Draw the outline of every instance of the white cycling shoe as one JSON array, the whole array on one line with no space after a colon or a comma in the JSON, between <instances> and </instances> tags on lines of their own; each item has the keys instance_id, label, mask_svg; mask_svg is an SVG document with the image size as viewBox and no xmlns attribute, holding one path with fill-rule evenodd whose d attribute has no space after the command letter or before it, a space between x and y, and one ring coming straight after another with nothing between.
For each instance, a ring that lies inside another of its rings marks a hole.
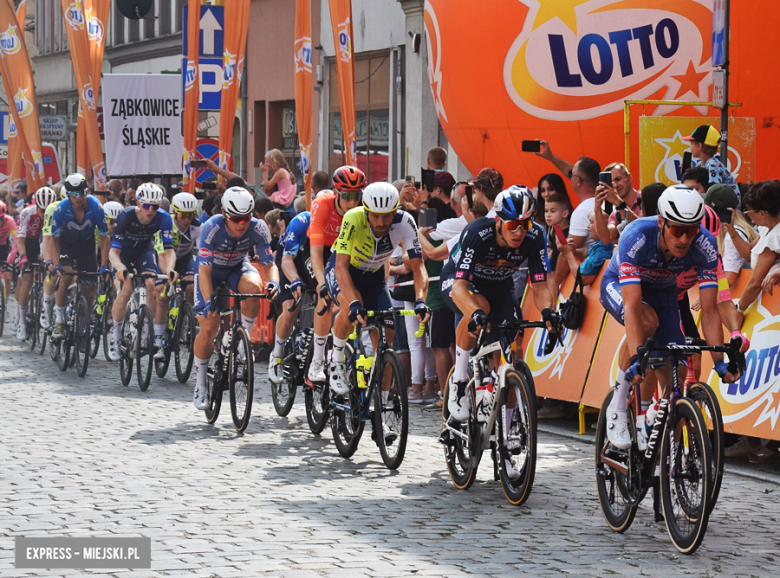
<instances>
[{"instance_id":1,"label":"white cycling shoe","mask_svg":"<svg viewBox=\"0 0 780 578\"><path fill-rule=\"evenodd\" d=\"M114 340L112 335L109 342L108 355L110 360L115 362L120 360L121 354L120 341L115 339Z\"/></svg>"},{"instance_id":2,"label":"white cycling shoe","mask_svg":"<svg viewBox=\"0 0 780 578\"><path fill-rule=\"evenodd\" d=\"M608 409L607 418L607 436L610 443L618 449L625 450L631 447L632 441L627 422L627 411L617 411Z\"/></svg>"},{"instance_id":3,"label":"white cycling shoe","mask_svg":"<svg viewBox=\"0 0 780 578\"><path fill-rule=\"evenodd\" d=\"M17 339L22 340L22 341L26 340L27 334L27 329L26 324L20 323L19 324L17 328L16 335Z\"/></svg>"},{"instance_id":4,"label":"white cycling shoe","mask_svg":"<svg viewBox=\"0 0 780 578\"><path fill-rule=\"evenodd\" d=\"M280 358L276 358L272 357L269 361L268 372L268 376L270 381L275 384L279 384L283 382L284 376L284 359Z\"/></svg>"},{"instance_id":5,"label":"white cycling shoe","mask_svg":"<svg viewBox=\"0 0 780 578\"><path fill-rule=\"evenodd\" d=\"M326 363L324 359L318 359L312 361L310 365L307 374L307 379L313 383L320 383L326 381L325 368Z\"/></svg>"},{"instance_id":6,"label":"white cycling shoe","mask_svg":"<svg viewBox=\"0 0 780 578\"><path fill-rule=\"evenodd\" d=\"M346 374L345 362L330 361L329 369L330 379L329 383L331 391L334 395L343 396L349 394L349 387Z\"/></svg>"},{"instance_id":7,"label":"white cycling shoe","mask_svg":"<svg viewBox=\"0 0 780 578\"><path fill-rule=\"evenodd\" d=\"M467 389L468 385L468 380L458 381L451 380L449 384L448 393L448 409L451 417L458 422L463 422L468 420L470 412L470 402Z\"/></svg>"},{"instance_id":8,"label":"white cycling shoe","mask_svg":"<svg viewBox=\"0 0 780 578\"><path fill-rule=\"evenodd\" d=\"M205 384L200 385L196 385L193 396L193 401L195 408L201 411L207 409L208 405L208 385L204 383Z\"/></svg>"}]
</instances>

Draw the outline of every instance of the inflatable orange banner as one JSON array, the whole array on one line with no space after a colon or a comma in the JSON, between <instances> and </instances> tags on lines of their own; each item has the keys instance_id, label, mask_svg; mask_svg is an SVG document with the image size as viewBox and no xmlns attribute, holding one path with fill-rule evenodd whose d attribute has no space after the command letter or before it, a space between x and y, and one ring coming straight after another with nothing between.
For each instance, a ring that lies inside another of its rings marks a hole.
<instances>
[{"instance_id":1,"label":"inflatable orange banner","mask_svg":"<svg viewBox=\"0 0 780 578\"><path fill-rule=\"evenodd\" d=\"M250 0L232 0L225 3L224 13L225 25L223 64L223 78L221 96L219 142L219 164L223 169L227 169L232 154L233 130L246 44L250 7ZM189 51L189 58L195 56Z\"/></svg>"},{"instance_id":2,"label":"inflatable orange banner","mask_svg":"<svg viewBox=\"0 0 780 578\"><path fill-rule=\"evenodd\" d=\"M459 158L474 175L483 165L500 169L506 182L533 183L554 168L541 157L520 151L523 139L546 139L556 155L573 162L581 154L595 158L601 165L624 160L623 100L642 99L710 102L712 89L712 2L686 0L426 0L424 13L430 86L441 126ZM743 103L732 111L737 116L756 119L756 179L776 178L780 157L780 139L776 139L780 118L780 103L753 79L777 77L780 69L774 30L780 26L780 11L772 0L731 3L729 101ZM631 134L640 115L719 116L720 110L707 107L646 105L631 107ZM638 159L639 143L633 138L630 158ZM470 39L480 39L478 50Z\"/></svg>"},{"instance_id":3,"label":"inflatable orange banner","mask_svg":"<svg viewBox=\"0 0 780 578\"><path fill-rule=\"evenodd\" d=\"M24 41L24 27L19 25L11 3L0 1L0 57L2 64L1 74L3 79L9 104L13 102L14 106L10 107L18 135L17 140L21 148L24 159L29 189L36 190L45 184L37 102L29 56Z\"/></svg>"},{"instance_id":4,"label":"inflatable orange banner","mask_svg":"<svg viewBox=\"0 0 780 578\"><path fill-rule=\"evenodd\" d=\"M311 13L310 0L297 0L296 8L294 56L295 68L295 95L297 128L302 170L306 195L307 211L311 206L311 184L310 161L312 145L312 59L311 36Z\"/></svg>"},{"instance_id":5,"label":"inflatable orange banner","mask_svg":"<svg viewBox=\"0 0 780 578\"><path fill-rule=\"evenodd\" d=\"M84 119L85 133L89 158L93 169L94 186L95 190L106 190L106 174L96 112L97 94L92 81L93 66L87 29L87 21L84 10L84 3L80 0L61 0L74 74L79 94L80 108Z\"/></svg>"},{"instance_id":6,"label":"inflatable orange banner","mask_svg":"<svg viewBox=\"0 0 780 578\"><path fill-rule=\"evenodd\" d=\"M187 43L188 57L186 69L183 70L185 88L183 122L183 130L184 148L182 160L182 167L184 190L193 194L195 187L195 181L190 164L190 160L196 157L197 132L200 89L198 59L200 34L188 32ZM189 0L188 7L188 31L200 31L200 0Z\"/></svg>"},{"instance_id":7,"label":"inflatable orange banner","mask_svg":"<svg viewBox=\"0 0 780 578\"><path fill-rule=\"evenodd\" d=\"M345 155L346 164L357 166L357 152L355 98L354 71L354 55L351 0L329 0L330 13L334 39L341 113L343 150Z\"/></svg>"}]
</instances>

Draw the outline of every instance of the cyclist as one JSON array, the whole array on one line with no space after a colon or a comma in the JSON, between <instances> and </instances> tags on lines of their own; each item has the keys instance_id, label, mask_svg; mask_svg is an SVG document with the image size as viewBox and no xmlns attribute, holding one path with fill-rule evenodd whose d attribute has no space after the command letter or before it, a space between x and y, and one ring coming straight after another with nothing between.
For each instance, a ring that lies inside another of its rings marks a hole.
<instances>
[{"instance_id":1,"label":"cyclist","mask_svg":"<svg viewBox=\"0 0 780 578\"><path fill-rule=\"evenodd\" d=\"M52 271L53 265L54 244L52 234L53 217L54 211L59 203L67 197L67 194L63 183L59 188L59 193L56 200L47 207L44 213L42 232L41 252L47 271ZM44 288L44 300L46 305L41 312L41 326L47 330L51 327L51 310L53 306L54 294L54 287L52 286L50 295L46 293L46 285Z\"/></svg>"},{"instance_id":2,"label":"cyclist","mask_svg":"<svg viewBox=\"0 0 780 578\"><path fill-rule=\"evenodd\" d=\"M717 306L718 284L717 280L718 250L714 237L700 225L706 212L701 196L686 185L673 185L665 190L658 201L658 216L636 219L625 228L620 238L617 250L610 261L601 283L601 301L606 310L626 329L626 338L619 351L617 389L608 408L607 431L609 442L619 449L628 449L633 441L626 419L628 387L642 380L637 350L651 335L658 345L685 344L677 301L677 278L682 273L696 266L702 315L702 328L707 344L723 345L721 320ZM712 353L715 371L728 384L740 378L728 372L728 366L721 353ZM666 372L652 370L658 382L658 391L662 392L666 384ZM644 391L640 399L649 400L652 392Z\"/></svg>"},{"instance_id":3,"label":"cyclist","mask_svg":"<svg viewBox=\"0 0 780 578\"><path fill-rule=\"evenodd\" d=\"M51 230L52 244L51 259L54 267L53 271L59 275L64 271L93 272L97 271L97 256L95 238L96 227L101 240L101 272L105 270L110 242L104 212L100 203L94 196L87 196L87 180L83 175L76 173L70 175L65 179L64 186L68 198L58 202L52 214ZM69 282L61 282L56 292L55 325L52 335L52 340L61 340L64 336L64 316ZM96 290L96 283L94 277L81 280L84 285L84 293L90 309Z\"/></svg>"},{"instance_id":4,"label":"cyclist","mask_svg":"<svg viewBox=\"0 0 780 578\"><path fill-rule=\"evenodd\" d=\"M159 207L165 195L155 183L145 183L136 188L136 205L127 207L117 218L109 255L110 261L122 286L112 306L113 335L109 345L109 358L113 361L117 361L121 358L120 344L126 307L133 291L133 284L126 276L133 267L140 273L165 273L173 283L179 276L173 268L175 261L171 228L172 224L170 215ZM155 290L156 279L145 279L148 304L154 319L157 309L157 294ZM164 251L158 265L153 243L153 237L160 230ZM160 349L166 325L154 322L155 346Z\"/></svg>"},{"instance_id":5,"label":"cyclist","mask_svg":"<svg viewBox=\"0 0 780 578\"><path fill-rule=\"evenodd\" d=\"M557 317L554 312L555 300L546 282L550 270L544 229L533 221L536 208L535 195L523 185L515 185L499 193L494 202L495 217L482 217L471 222L461 233L460 241L441 272L441 297L455 313L462 316L456 327L456 357L447 402L451 418L460 422L468 420L471 405L467 402L468 362L471 350L475 344L475 337L482 328L489 329L491 323L502 324L515 319L514 288L512 277L522 263L527 260L535 304L551 332L558 332ZM489 335L489 340L496 341L499 335Z\"/></svg>"},{"instance_id":6,"label":"cyclist","mask_svg":"<svg viewBox=\"0 0 780 578\"><path fill-rule=\"evenodd\" d=\"M120 214L124 211L125 207L121 203L114 201L109 201L103 205L104 212L106 217L109 235L113 235L116 226L116 222Z\"/></svg>"},{"instance_id":7,"label":"cyclist","mask_svg":"<svg viewBox=\"0 0 780 578\"><path fill-rule=\"evenodd\" d=\"M19 265L22 266L26 263L40 263L41 234L43 223L43 217L48 206L57 201L57 194L50 188L45 186L38 189L34 195L34 203L23 209L21 213L16 244L19 257ZM16 291L19 323L17 329L17 338L23 341L26 337L26 315L33 281L31 268L20 274ZM53 294L53 281L49 278L44 286L49 289L49 293Z\"/></svg>"},{"instance_id":8,"label":"cyclist","mask_svg":"<svg viewBox=\"0 0 780 578\"><path fill-rule=\"evenodd\" d=\"M219 329L220 315L216 312L210 312L211 298L216 286L224 282L231 291L246 293L261 293L261 277L248 259L249 250L255 247L266 280L265 291L274 298L279 290L278 274L270 245L271 236L266 222L252 217L254 206L253 194L241 187L231 187L222 195L221 206L223 215L214 215L202 226L194 289L194 307L200 327L194 346L194 356L197 378L193 401L196 408L200 410L206 409L208 400L207 372L209 359L213 351L213 340ZM242 324L250 335L261 305L258 299L248 299L242 305Z\"/></svg>"},{"instance_id":9,"label":"cyclist","mask_svg":"<svg viewBox=\"0 0 780 578\"><path fill-rule=\"evenodd\" d=\"M10 287L11 281L11 269L7 262L8 255L11 248L11 237L16 234L17 228L16 222L7 212L7 206L4 202L0 200L0 266L5 283L6 290Z\"/></svg>"},{"instance_id":10,"label":"cyclist","mask_svg":"<svg viewBox=\"0 0 780 578\"><path fill-rule=\"evenodd\" d=\"M187 283L185 291L187 299L192 303L193 297L194 255L198 247L201 224L196 216L197 200L191 193L182 192L175 195L170 202L173 216L173 225L172 229L173 247L176 257L174 268L181 280ZM168 293L164 289L165 285L162 281L158 281L158 306L154 324L165 326L170 298ZM159 230L155 236L155 250L158 255L158 259L163 259L165 250L162 241L162 234ZM155 359L164 359L164 351L160 346L155 355Z\"/></svg>"},{"instance_id":11,"label":"cyclist","mask_svg":"<svg viewBox=\"0 0 780 578\"><path fill-rule=\"evenodd\" d=\"M385 264L399 243L403 243L410 259L409 266L413 273L416 300L414 310L421 323L427 322L431 312L424 302L427 295L428 279L424 265L415 222L409 214L398 208L399 192L391 183L377 182L369 185L363 191L363 206L352 209L345 214L339 235L334 245L325 270L325 277L329 293L339 307L333 326L333 353L329 367L331 391L336 395L345 396L349 390L345 368L344 347L354 324L366 324L367 310L385 310L392 307L385 275ZM388 331L388 341L392 342L394 321L390 318L384 321Z\"/></svg>"}]
</instances>

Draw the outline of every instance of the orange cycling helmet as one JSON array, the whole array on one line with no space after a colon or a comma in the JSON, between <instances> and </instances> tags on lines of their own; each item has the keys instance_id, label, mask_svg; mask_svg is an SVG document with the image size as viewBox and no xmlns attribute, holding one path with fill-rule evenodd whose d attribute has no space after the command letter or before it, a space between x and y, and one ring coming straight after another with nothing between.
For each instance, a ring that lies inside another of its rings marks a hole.
<instances>
[{"instance_id":1,"label":"orange cycling helmet","mask_svg":"<svg viewBox=\"0 0 780 578\"><path fill-rule=\"evenodd\" d=\"M351 191L362 192L367 185L367 181L364 173L356 167L347 165L339 168L334 171L332 179L334 189L338 191Z\"/></svg>"}]
</instances>

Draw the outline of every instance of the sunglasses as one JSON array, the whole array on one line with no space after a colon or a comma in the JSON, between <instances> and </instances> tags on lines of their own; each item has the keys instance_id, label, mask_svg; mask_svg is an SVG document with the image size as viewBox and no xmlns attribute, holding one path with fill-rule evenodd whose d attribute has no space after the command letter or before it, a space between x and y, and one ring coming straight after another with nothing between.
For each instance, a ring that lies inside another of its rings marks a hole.
<instances>
[{"instance_id":1,"label":"sunglasses","mask_svg":"<svg viewBox=\"0 0 780 578\"><path fill-rule=\"evenodd\" d=\"M343 192L339 192L340 197L344 200L348 202L355 201L360 201L362 196L362 192L350 191Z\"/></svg>"},{"instance_id":2,"label":"sunglasses","mask_svg":"<svg viewBox=\"0 0 780 578\"><path fill-rule=\"evenodd\" d=\"M156 211L160 209L159 205L155 204L147 203L141 203L140 205L142 209L147 210L152 210Z\"/></svg>"},{"instance_id":3,"label":"sunglasses","mask_svg":"<svg viewBox=\"0 0 780 578\"><path fill-rule=\"evenodd\" d=\"M191 219L195 217L196 213L194 212L178 212L177 214L179 218L181 218L185 219L189 218Z\"/></svg>"},{"instance_id":4,"label":"sunglasses","mask_svg":"<svg viewBox=\"0 0 780 578\"><path fill-rule=\"evenodd\" d=\"M673 237L677 238L681 238L684 236L691 239L700 231L700 226L687 226L671 225L667 223L667 228L669 232Z\"/></svg>"},{"instance_id":5,"label":"sunglasses","mask_svg":"<svg viewBox=\"0 0 780 578\"><path fill-rule=\"evenodd\" d=\"M239 224L246 223L250 221L252 217L251 215L238 216L230 215L226 215L229 221L233 223Z\"/></svg>"},{"instance_id":6,"label":"sunglasses","mask_svg":"<svg viewBox=\"0 0 780 578\"><path fill-rule=\"evenodd\" d=\"M108 225L113 225L117 219L107 218L106 219Z\"/></svg>"},{"instance_id":7,"label":"sunglasses","mask_svg":"<svg viewBox=\"0 0 780 578\"><path fill-rule=\"evenodd\" d=\"M87 191L69 191L68 194L69 197L74 198L82 196L86 196L88 194Z\"/></svg>"},{"instance_id":8,"label":"sunglasses","mask_svg":"<svg viewBox=\"0 0 780 578\"><path fill-rule=\"evenodd\" d=\"M500 219L508 231L514 232L520 229L526 230L530 230L533 226L533 219L515 220L506 220Z\"/></svg>"}]
</instances>

